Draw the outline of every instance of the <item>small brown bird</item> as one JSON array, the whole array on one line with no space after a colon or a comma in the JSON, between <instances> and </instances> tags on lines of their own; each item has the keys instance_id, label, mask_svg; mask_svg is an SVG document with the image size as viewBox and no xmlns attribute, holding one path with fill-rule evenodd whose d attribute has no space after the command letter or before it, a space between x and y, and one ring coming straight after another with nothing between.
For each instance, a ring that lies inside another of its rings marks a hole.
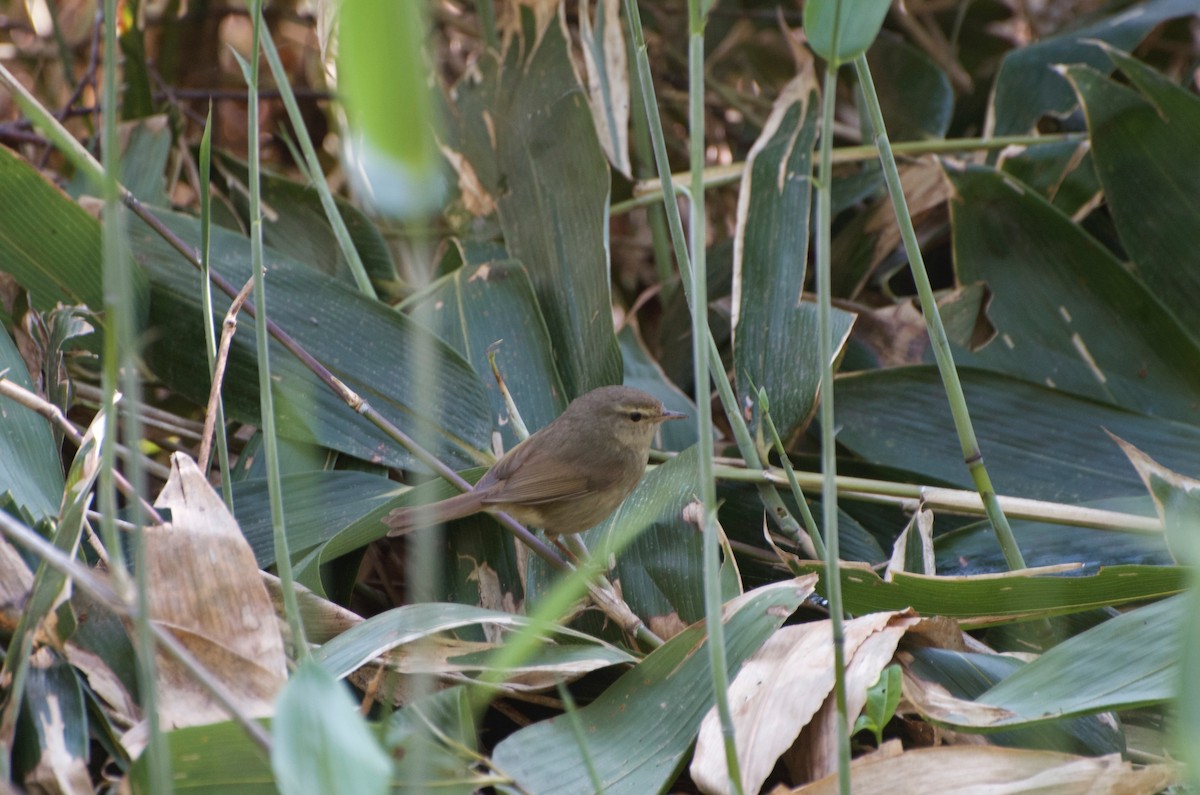
<instances>
[{"instance_id":1,"label":"small brown bird","mask_svg":"<svg viewBox=\"0 0 1200 795\"><path fill-rule=\"evenodd\" d=\"M540 527L552 534L577 534L602 522L630 494L644 473L651 443L659 425L668 420L683 418L687 415L665 409L657 398L634 388L611 385L593 390L575 399L559 417L505 454L479 481L473 490L420 508L403 508L392 511L383 521L392 528L388 536L401 535L421 525L445 522L480 512L506 512L524 524Z\"/></svg>"}]
</instances>

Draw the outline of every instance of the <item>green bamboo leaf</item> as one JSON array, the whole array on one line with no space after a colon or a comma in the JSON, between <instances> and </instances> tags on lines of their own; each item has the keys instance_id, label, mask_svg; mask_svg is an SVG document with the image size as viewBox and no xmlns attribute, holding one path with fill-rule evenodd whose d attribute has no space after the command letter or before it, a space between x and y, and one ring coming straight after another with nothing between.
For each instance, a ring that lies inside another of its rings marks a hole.
<instances>
[{"instance_id":1,"label":"green bamboo leaf","mask_svg":"<svg viewBox=\"0 0 1200 795\"><path fill-rule=\"evenodd\" d=\"M999 493L1048 500L1078 503L1107 498L1144 495L1143 485L1104 429L1127 440L1178 471L1200 471L1200 428L1146 415L1073 396L1040 385L966 367L959 372L990 475ZM940 378L932 367L909 367L840 376L837 381L838 443L872 463L913 471L927 479L973 489L954 431Z\"/></svg>"},{"instance_id":2,"label":"green bamboo leaf","mask_svg":"<svg viewBox=\"0 0 1200 795\"><path fill-rule=\"evenodd\" d=\"M429 603L403 606L378 614L347 630L323 645L314 654L314 659L336 678L343 678L379 655L403 645L416 642L444 633L485 626L494 631L512 631L527 629L537 632L547 645L572 654L576 663L586 658L594 668L635 662L636 658L620 649L581 632L556 625L540 626L523 616L481 608L471 605L448 603ZM487 657L483 652L472 654L481 669L485 668ZM470 667L467 660L461 660L465 667Z\"/></svg>"},{"instance_id":3,"label":"green bamboo leaf","mask_svg":"<svg viewBox=\"0 0 1200 795\"><path fill-rule=\"evenodd\" d=\"M531 14L524 12L520 34L513 37L502 59L490 53L478 60L479 74L456 86L456 111L461 126L452 132L448 148L467 157L488 202L496 207L509 255L525 264L549 328L559 374L570 399L601 385L621 383L621 360L612 325L609 273L608 218L610 174L568 52L565 22L559 15L548 16L544 30L537 30Z\"/></svg>"},{"instance_id":4,"label":"green bamboo leaf","mask_svg":"<svg viewBox=\"0 0 1200 795\"><path fill-rule=\"evenodd\" d=\"M510 449L520 441L508 420L508 411L495 380L488 358L489 347L498 343L495 353L496 362L521 416L531 433L549 423L564 410L568 401L554 365L552 341L527 272L520 262L486 259L478 262L469 261L404 304L405 309L420 307L413 315L429 325L431 330L469 362L487 391L491 409L505 449ZM463 252L469 259L473 252Z\"/></svg>"},{"instance_id":5,"label":"green bamboo leaf","mask_svg":"<svg viewBox=\"0 0 1200 795\"><path fill-rule=\"evenodd\" d=\"M902 141L944 138L954 112L954 92L946 73L921 50L891 33L882 32L867 51L867 58L890 139L894 141Z\"/></svg>"},{"instance_id":6,"label":"green bamboo leaf","mask_svg":"<svg viewBox=\"0 0 1200 795\"><path fill-rule=\"evenodd\" d=\"M619 0L597 0L594 15L585 0L581 5L579 14L580 36L588 82L591 111L594 117L598 138L611 165L628 179L632 177L628 138L630 102L630 90L624 29L619 16Z\"/></svg>"},{"instance_id":7,"label":"green bamboo leaf","mask_svg":"<svg viewBox=\"0 0 1200 795\"><path fill-rule=\"evenodd\" d=\"M1019 572L966 577L932 576L896 572L891 582L886 582L868 566L843 563L841 569L843 596L847 610L856 614L912 608L922 614L952 617L967 626L982 626L1031 617L1059 615L1101 607L1160 598L1177 594L1186 588L1188 572L1179 566L1112 566L1088 576L1066 576ZM799 574L820 573L823 569L820 563L804 563L795 568ZM823 583L818 589L825 594Z\"/></svg>"},{"instance_id":8,"label":"green bamboo leaf","mask_svg":"<svg viewBox=\"0 0 1200 795\"><path fill-rule=\"evenodd\" d=\"M1161 300L1103 246L1042 197L1008 176L982 166L947 170L954 193L950 204L957 278L963 284L986 282L992 296L986 312L999 337L972 357L964 355L958 363L985 367L1117 406L1196 425L1195 395L1200 392L1200 346L1187 335ZM1173 272L1185 270L1176 263Z\"/></svg>"},{"instance_id":9,"label":"green bamboo leaf","mask_svg":"<svg viewBox=\"0 0 1200 795\"><path fill-rule=\"evenodd\" d=\"M64 482L57 445L49 423L45 418L5 397L0 396L0 476L0 504L34 524L56 517L63 497ZM32 381L17 348L9 334L0 332L0 377L33 392Z\"/></svg>"},{"instance_id":10,"label":"green bamboo leaf","mask_svg":"<svg viewBox=\"0 0 1200 795\"><path fill-rule=\"evenodd\" d=\"M312 187L264 170L259 175L262 202L274 212L263 220L264 245L313 268L351 284L355 283L350 268L327 218L319 196ZM386 241L376 227L364 213L345 199L334 197L334 202L368 274L374 282L393 281L396 277L394 262ZM249 225L248 204L245 185L249 175L245 163L224 153L216 153L229 200L238 213L244 229Z\"/></svg>"},{"instance_id":11,"label":"green bamboo leaf","mask_svg":"<svg viewBox=\"0 0 1200 795\"><path fill-rule=\"evenodd\" d=\"M1179 686L1179 664L1186 599L1178 597L1125 613L1052 648L978 697L977 703L1008 714L986 725L972 715L960 723L939 715L939 720L972 729L1010 727L1077 715L1162 703L1176 696Z\"/></svg>"},{"instance_id":12,"label":"green bamboo leaf","mask_svg":"<svg viewBox=\"0 0 1200 795\"><path fill-rule=\"evenodd\" d=\"M1094 573L1102 567L1129 564L1149 566L1174 564L1162 534L1137 534L1028 521L1012 520L1012 529L1028 566L1033 568L1066 563L1080 563L1079 575ZM936 544L937 572L946 575L963 575L1002 572L1008 569L996 541L990 522L980 521L938 536ZM1085 503L1083 507L1137 514L1148 514L1150 506L1145 498L1125 498Z\"/></svg>"},{"instance_id":13,"label":"green bamboo leaf","mask_svg":"<svg viewBox=\"0 0 1200 795\"><path fill-rule=\"evenodd\" d=\"M773 417L782 438L789 439L809 418L815 406L820 374L815 306L802 302L809 245L808 220L810 214L812 158L820 112L817 87L812 72L807 70L784 87L765 126L750 152L740 187L733 263L732 318L735 381L742 405L757 406L758 389L764 388L770 398ZM853 315L838 311L833 336L839 351L849 332Z\"/></svg>"},{"instance_id":14,"label":"green bamboo leaf","mask_svg":"<svg viewBox=\"0 0 1200 795\"><path fill-rule=\"evenodd\" d=\"M491 423L481 382L461 358L440 341L417 344L416 336L429 333L407 318L345 284L268 249L268 309L273 320L388 419L415 438L436 439L433 451L453 465L475 463L488 445ZM150 323L154 333L146 358L161 378L183 395L199 402L206 402L209 384L207 370L194 364L205 359L199 276L164 240L140 224L130 229L130 243L136 257L150 275L155 289ZM325 388L296 358L273 342L271 360L279 435L313 443L393 467L413 464L410 455ZM228 416L257 423L259 410L252 318L242 314L233 343L223 391ZM244 238L226 230L212 229L212 268L238 287L250 279L249 249ZM418 378L437 379L430 388L441 397L434 417L414 416ZM198 221L186 216L160 213L163 222L185 240L198 240ZM215 295L215 311L223 316L230 302L222 295ZM414 350L432 350L433 361L416 360Z\"/></svg>"},{"instance_id":15,"label":"green bamboo leaf","mask_svg":"<svg viewBox=\"0 0 1200 795\"><path fill-rule=\"evenodd\" d=\"M608 794L659 792L670 784L713 700L704 627L702 621L677 635L608 687L594 702L576 712L584 730L588 752ZM492 759L527 792L586 793L594 790L576 740L567 720L545 720L516 732L498 743ZM764 586L726 604L726 644L731 675L781 624L809 593L815 578L802 578Z\"/></svg>"},{"instance_id":16,"label":"green bamboo leaf","mask_svg":"<svg viewBox=\"0 0 1200 795\"><path fill-rule=\"evenodd\" d=\"M848 62L870 47L881 27L891 0L856 0L852 2L840 0L811 0L804 5L803 25L810 47L823 58L830 61L835 55L839 62ZM835 14L838 22L838 41L834 43L834 30Z\"/></svg>"},{"instance_id":17,"label":"green bamboo leaf","mask_svg":"<svg viewBox=\"0 0 1200 795\"><path fill-rule=\"evenodd\" d=\"M0 261L5 269L30 293L30 303L43 312L60 303L71 306L84 305L97 312L103 307L100 226L96 220L52 185L31 166L7 148L0 147ZM138 325L145 314L149 291L145 273L134 267L132 287L136 305L130 308Z\"/></svg>"},{"instance_id":18,"label":"green bamboo leaf","mask_svg":"<svg viewBox=\"0 0 1200 795\"><path fill-rule=\"evenodd\" d=\"M1093 42L1100 41L1130 51L1158 25L1169 19L1197 13L1200 7L1195 0L1151 0L1139 4L1128 12L1109 16L1094 24L1073 30L1028 46L1013 49L1005 57L998 72L992 96L992 111L996 135L1014 135L1032 132L1038 120L1045 115L1066 117L1077 105L1069 85L1053 67L1057 64L1086 64L1094 68L1107 68L1109 64L1103 53Z\"/></svg>"},{"instance_id":19,"label":"green bamboo leaf","mask_svg":"<svg viewBox=\"0 0 1200 795\"><path fill-rule=\"evenodd\" d=\"M91 738L89 734L88 706L79 672L47 644L32 655L24 691L19 738L13 757L14 768L11 782L19 782L31 790L53 790L60 788L90 787L89 767Z\"/></svg>"},{"instance_id":20,"label":"green bamboo leaf","mask_svg":"<svg viewBox=\"0 0 1200 795\"><path fill-rule=\"evenodd\" d=\"M1200 99L1151 69L1117 50L1105 49L1106 56L1120 68L1133 87L1111 81L1092 69L1075 66L1064 69L1085 108L1096 167L1122 243L1134 263L1137 274L1183 325L1193 345L1200 337L1200 328L1195 309L1200 298L1200 259L1193 234L1200 215L1200 156L1194 144L1200 135Z\"/></svg>"},{"instance_id":21,"label":"green bamboo leaf","mask_svg":"<svg viewBox=\"0 0 1200 795\"><path fill-rule=\"evenodd\" d=\"M343 791L372 795L388 792L393 764L363 717L359 714L347 688L311 659L301 663L278 698L272 733L271 766L283 795L314 795Z\"/></svg>"},{"instance_id":22,"label":"green bamboo leaf","mask_svg":"<svg viewBox=\"0 0 1200 795\"><path fill-rule=\"evenodd\" d=\"M911 673L942 686L955 698L974 699L1025 666L1025 662L1007 655L968 653L935 648L912 648L912 662L905 666ZM1124 738L1114 720L1098 715L1036 724L1028 728L994 733L988 739L990 743L1007 747L1043 749L1094 756L1126 752Z\"/></svg>"},{"instance_id":23,"label":"green bamboo leaf","mask_svg":"<svg viewBox=\"0 0 1200 795\"><path fill-rule=\"evenodd\" d=\"M284 475L281 481L285 523L292 555L298 555L334 537L367 515L376 513L379 506L395 497L399 487L395 482L381 476L363 472L338 471L317 471ZM275 556L271 511L266 480L261 477L234 483L232 487L237 521L260 566L266 568L274 564ZM381 524L377 535L383 533Z\"/></svg>"}]
</instances>

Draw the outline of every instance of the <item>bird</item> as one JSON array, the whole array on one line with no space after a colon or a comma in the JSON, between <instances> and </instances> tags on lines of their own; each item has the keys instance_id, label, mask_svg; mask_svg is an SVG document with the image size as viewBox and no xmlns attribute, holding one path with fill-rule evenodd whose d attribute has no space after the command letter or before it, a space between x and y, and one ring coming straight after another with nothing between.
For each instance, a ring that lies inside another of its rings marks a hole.
<instances>
[{"instance_id":1,"label":"bird","mask_svg":"<svg viewBox=\"0 0 1200 795\"><path fill-rule=\"evenodd\" d=\"M403 535L419 527L446 522L481 512L506 513L524 524L541 528L553 536L583 532L607 518L635 488L646 468L652 441L662 422L685 418L686 414L666 409L660 400L643 391L628 386L605 386L590 391L572 401L560 416L506 453L485 473L472 490L432 504L394 509L384 519L391 537Z\"/></svg>"}]
</instances>

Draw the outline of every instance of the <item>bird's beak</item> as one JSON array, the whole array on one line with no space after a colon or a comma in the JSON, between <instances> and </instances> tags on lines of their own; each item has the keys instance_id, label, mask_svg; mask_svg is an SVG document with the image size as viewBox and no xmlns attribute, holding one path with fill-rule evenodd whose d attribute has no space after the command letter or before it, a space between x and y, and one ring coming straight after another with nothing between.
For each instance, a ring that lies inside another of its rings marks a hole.
<instances>
[{"instance_id":1,"label":"bird's beak","mask_svg":"<svg viewBox=\"0 0 1200 795\"><path fill-rule=\"evenodd\" d=\"M688 417L688 415L684 413L663 409L660 421L664 421L680 419L684 419Z\"/></svg>"}]
</instances>

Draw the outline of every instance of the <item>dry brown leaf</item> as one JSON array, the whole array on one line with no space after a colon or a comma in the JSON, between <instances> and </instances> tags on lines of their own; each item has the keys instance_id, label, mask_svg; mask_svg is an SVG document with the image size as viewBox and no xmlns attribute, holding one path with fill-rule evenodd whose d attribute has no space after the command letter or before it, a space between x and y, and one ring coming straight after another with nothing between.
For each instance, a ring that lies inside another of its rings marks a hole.
<instances>
[{"instance_id":1,"label":"dry brown leaf","mask_svg":"<svg viewBox=\"0 0 1200 795\"><path fill-rule=\"evenodd\" d=\"M841 308L858 313L851 336L870 351L878 361L880 366L894 366L923 363L929 345L929 339L924 317L913 300L905 300L892 305L874 308L851 302L838 302Z\"/></svg>"},{"instance_id":2,"label":"dry brown leaf","mask_svg":"<svg viewBox=\"0 0 1200 795\"><path fill-rule=\"evenodd\" d=\"M743 666L728 691L745 792L758 792L778 760L799 738L808 745L802 757L808 767L828 758L830 745L824 737L832 732L832 712L823 708L833 692L834 679L831 626L829 620L780 628ZM867 688L878 678L879 671L889 663L902 635L921 620L908 612L871 614L849 622L845 625L845 645L848 687L859 691L851 699L853 716L865 702ZM697 785L705 793L727 793L729 783L719 723L714 709L703 719L690 772ZM813 725L806 741L802 731Z\"/></svg>"},{"instance_id":3,"label":"dry brown leaf","mask_svg":"<svg viewBox=\"0 0 1200 795\"><path fill-rule=\"evenodd\" d=\"M905 565L908 545L911 539L919 543L922 556L922 570L919 574L935 574L935 565L932 534L934 514L931 510L923 508L915 513L908 524L894 543L894 551L883 576L884 582L892 582L894 573L906 571Z\"/></svg>"},{"instance_id":4,"label":"dry brown leaf","mask_svg":"<svg viewBox=\"0 0 1200 795\"><path fill-rule=\"evenodd\" d=\"M6 539L0 539L0 628L10 633L14 630L25 608L33 583L33 573L15 548Z\"/></svg>"},{"instance_id":5,"label":"dry brown leaf","mask_svg":"<svg viewBox=\"0 0 1200 795\"><path fill-rule=\"evenodd\" d=\"M178 453L172 456L171 475L155 505L171 511L171 523L146 529L145 542L150 611L153 621L171 632L215 678L233 693L244 713L256 717L271 714L274 697L286 681L286 657L274 610L254 556L232 515L190 458ZM156 656L159 718L164 729L205 724L227 719L227 713L175 658L160 653ZM135 746L142 724L122 739Z\"/></svg>"},{"instance_id":6,"label":"dry brown leaf","mask_svg":"<svg viewBox=\"0 0 1200 795\"><path fill-rule=\"evenodd\" d=\"M856 760L851 766L852 793L886 792L890 795L925 795L932 792L952 792L958 795L1002 795L1036 792L1054 793L1058 795L1133 795L1158 792L1179 780L1179 768L1169 765L1154 765L1138 768L1115 754L1097 758L1076 756L1057 752L984 746L946 746L909 751L899 755L875 754ZM798 789L776 788L771 795L837 795L838 777L834 774Z\"/></svg>"},{"instance_id":7,"label":"dry brown leaf","mask_svg":"<svg viewBox=\"0 0 1200 795\"><path fill-rule=\"evenodd\" d=\"M906 633L924 621L909 610L892 613L872 614L847 622L845 626L846 694L848 721L852 724L866 703L868 689L878 680L881 671L892 661L899 643ZM803 729L784 759L795 781L806 781L821 778L836 769L838 748L836 701L832 697L826 699L821 708ZM832 647L828 655L832 661Z\"/></svg>"}]
</instances>

